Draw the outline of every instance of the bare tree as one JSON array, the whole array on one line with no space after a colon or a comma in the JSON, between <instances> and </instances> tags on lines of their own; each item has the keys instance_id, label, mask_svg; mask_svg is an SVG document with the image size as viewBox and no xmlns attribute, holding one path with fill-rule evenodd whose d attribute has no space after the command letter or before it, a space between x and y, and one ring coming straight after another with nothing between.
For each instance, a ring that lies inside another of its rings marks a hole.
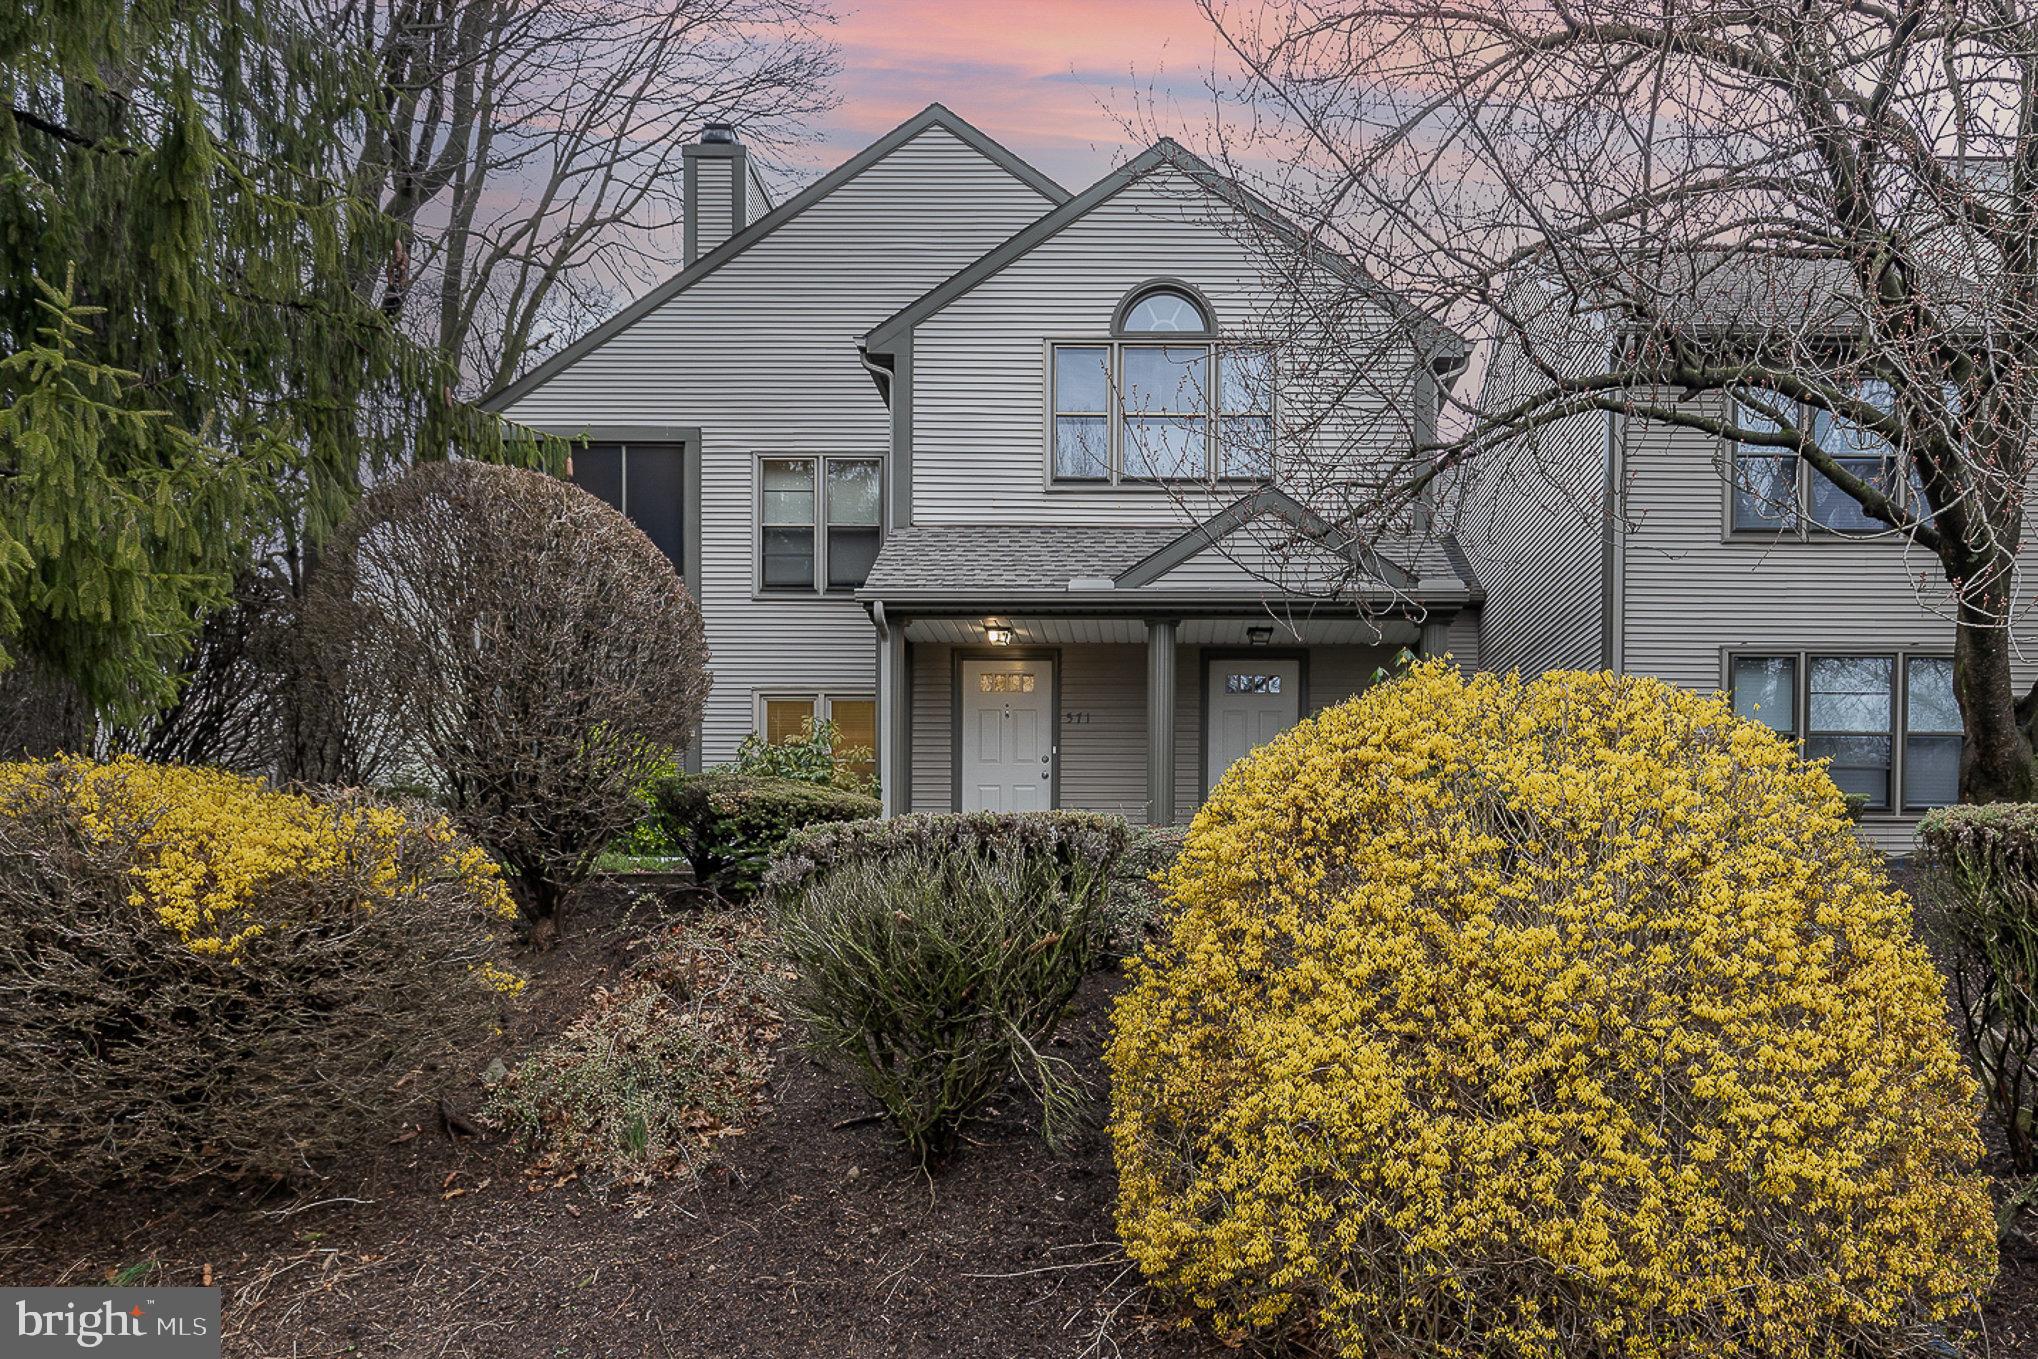
<instances>
[{"instance_id":1,"label":"bare tree","mask_svg":"<svg viewBox=\"0 0 2038 1359\"><path fill-rule=\"evenodd\" d=\"M338 34L372 51L382 82L382 123L360 149L361 177L407 234L379 285L385 306L415 335L459 357L466 387L480 393L512 379L541 354L568 342L668 269L681 221L682 149L691 131L712 120L738 124L751 144L767 151L797 143L810 119L835 106L836 51L823 35L830 18L822 0L328 0Z\"/></svg>"},{"instance_id":2,"label":"bare tree","mask_svg":"<svg viewBox=\"0 0 2038 1359\"><path fill-rule=\"evenodd\" d=\"M308 588L303 629L333 698L325 707L363 728L348 734L347 750L382 752L363 776L374 783L420 783L515 874L512 885L540 943L555 936L560 907L591 870L597 854L640 814L632 792L693 736L709 687L701 616L666 556L629 520L590 494L540 472L467 462L424 464L366 497L326 550Z\"/></svg>"},{"instance_id":3,"label":"bare tree","mask_svg":"<svg viewBox=\"0 0 2038 1359\"><path fill-rule=\"evenodd\" d=\"M1787 526L1832 507L1916 556L1920 599L1956 624L1955 687L1967 734L1961 788L1971 800L2031 797L2038 693L2014 687L2012 625L2026 601L2019 583L2038 361L2038 9L2001 0L1866 4L1837 0L1464 0L1275 0L1267 5L1199 0L1247 74L1220 92L1222 158L1328 247L1368 264L1405 298L1474 339L1489 380L1460 382L1434 435L1403 441L1374 480L1365 514L1388 521L1507 459L1540 456L1565 423L1620 414L1803 460L1813 504L1762 475L1762 459L1719 459L1737 492ZM1623 514L1617 485L1607 503L1580 503L1584 513Z\"/></svg>"}]
</instances>

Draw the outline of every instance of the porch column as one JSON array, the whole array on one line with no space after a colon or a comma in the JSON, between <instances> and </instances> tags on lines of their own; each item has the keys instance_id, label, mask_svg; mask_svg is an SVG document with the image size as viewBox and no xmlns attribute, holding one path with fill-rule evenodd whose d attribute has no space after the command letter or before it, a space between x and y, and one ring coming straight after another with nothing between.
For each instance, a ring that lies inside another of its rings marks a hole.
<instances>
[{"instance_id":1,"label":"porch column","mask_svg":"<svg viewBox=\"0 0 2038 1359\"><path fill-rule=\"evenodd\" d=\"M903 620L886 626L880 636L878 651L878 756L881 808L886 817L902 814L910 807L910 661Z\"/></svg>"},{"instance_id":2,"label":"porch column","mask_svg":"<svg viewBox=\"0 0 2038 1359\"><path fill-rule=\"evenodd\" d=\"M1175 815L1176 620L1150 620L1147 625L1148 672L1147 677L1147 763L1148 823L1152 825L1172 825Z\"/></svg>"}]
</instances>

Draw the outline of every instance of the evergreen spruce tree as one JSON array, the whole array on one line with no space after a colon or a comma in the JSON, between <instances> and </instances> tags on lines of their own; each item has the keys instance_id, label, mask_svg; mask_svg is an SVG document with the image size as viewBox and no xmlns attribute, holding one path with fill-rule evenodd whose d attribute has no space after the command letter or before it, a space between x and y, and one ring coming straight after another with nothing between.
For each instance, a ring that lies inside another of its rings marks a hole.
<instances>
[{"instance_id":1,"label":"evergreen spruce tree","mask_svg":"<svg viewBox=\"0 0 2038 1359\"><path fill-rule=\"evenodd\" d=\"M451 369L440 355L407 342L373 303L397 237L366 186L350 180L351 150L375 132L372 66L293 0L20 0L0 8L0 670L27 661L69 683L106 718L133 720L175 697L178 664L207 612L228 600L235 577L261 555L294 562L343 516L363 484L418 456L508 456L499 423L453 400Z\"/></svg>"}]
</instances>

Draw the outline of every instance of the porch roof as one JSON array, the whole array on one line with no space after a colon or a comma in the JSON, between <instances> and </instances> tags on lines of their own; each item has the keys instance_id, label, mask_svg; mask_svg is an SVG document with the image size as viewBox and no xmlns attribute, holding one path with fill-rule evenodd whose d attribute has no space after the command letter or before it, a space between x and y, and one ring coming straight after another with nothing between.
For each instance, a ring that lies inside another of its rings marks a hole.
<instances>
[{"instance_id":1,"label":"porch roof","mask_svg":"<svg viewBox=\"0 0 2038 1359\"><path fill-rule=\"evenodd\" d=\"M1270 597L1310 597L1307 589L1285 590L1275 579L1255 578L1248 569L1190 578L1174 575L1172 569L1196 558L1223 559L1222 538L1238 526L1236 515L1229 524L1214 520L1190 527L1144 524L1063 525L975 524L915 525L896 529L887 538L857 598L894 606L959 604L1082 608L1087 611L1153 608L1173 603L1262 605ZM1415 605L1461 606L1482 597L1480 586L1455 541L1427 533L1398 543L1373 545L1351 559L1358 565L1357 600L1376 607L1399 599Z\"/></svg>"}]
</instances>

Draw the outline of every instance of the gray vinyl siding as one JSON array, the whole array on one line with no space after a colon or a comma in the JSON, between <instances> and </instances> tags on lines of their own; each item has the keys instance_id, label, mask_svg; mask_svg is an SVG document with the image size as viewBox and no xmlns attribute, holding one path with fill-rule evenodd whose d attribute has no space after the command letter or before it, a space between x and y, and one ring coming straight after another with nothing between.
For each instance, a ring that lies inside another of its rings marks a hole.
<instances>
[{"instance_id":1,"label":"gray vinyl siding","mask_svg":"<svg viewBox=\"0 0 2038 1359\"><path fill-rule=\"evenodd\" d=\"M1454 530L1486 590L1475 651L1483 668L1532 676L1553 669L1599 668L1607 663L1604 611L1607 418L1598 413L1567 416L1481 456L1469 473ZM1547 388L1548 379L1527 361L1516 338L1504 338L1495 349L1480 402L1485 411L1503 411ZM1570 359L1579 370L1595 361L1591 351L1605 343L1575 330L1570 340ZM1555 351L1553 327L1534 327L1538 354L1547 358ZM1454 637L1453 651L1464 657Z\"/></svg>"},{"instance_id":2,"label":"gray vinyl siding","mask_svg":"<svg viewBox=\"0 0 2038 1359\"><path fill-rule=\"evenodd\" d=\"M733 180L737 160L732 157L701 157L697 162L696 203L693 208L696 233L696 258L707 254L733 234L734 187Z\"/></svg>"},{"instance_id":3,"label":"gray vinyl siding","mask_svg":"<svg viewBox=\"0 0 2038 1359\"><path fill-rule=\"evenodd\" d=\"M1115 308L1131 288L1155 278L1182 279L1206 294L1224 334L1257 336L1286 327L1284 317L1268 312L1293 294L1272 272L1291 261L1267 259L1265 238L1241 233L1214 216L1215 202L1170 167L1133 184L921 322L913 333L913 503L915 523L1183 523L1235 498L1238 492L1172 494L1148 488L1051 487L1047 482L1048 348L1052 342L1108 339ZM1315 456L1407 436L1415 373L1405 346L1388 355L1371 352L1377 336L1361 321L1352 325L1335 360L1316 354L1316 371L1296 379L1279 397L1281 437L1305 437ZM1329 413L1308 408L1312 393L1351 390ZM1358 375L1323 371L1334 361L1362 370Z\"/></svg>"},{"instance_id":4,"label":"gray vinyl siding","mask_svg":"<svg viewBox=\"0 0 2038 1359\"><path fill-rule=\"evenodd\" d=\"M1057 714L1060 807L1144 818L1146 810L1145 646L1137 644L1090 644L1059 647L1061 713ZM954 648L938 644L914 644L912 657L911 810L946 811L954 807ZM1176 756L1176 805L1181 819L1187 820L1202 802L1203 685L1205 649L1192 644L1177 647ZM1306 716L1348 698L1366 686L1375 672L1388 665L1396 649L1390 646L1320 646L1309 648ZM1071 724L1069 714L1086 714L1089 720Z\"/></svg>"},{"instance_id":5,"label":"gray vinyl siding","mask_svg":"<svg viewBox=\"0 0 2038 1359\"><path fill-rule=\"evenodd\" d=\"M1719 690L1725 682L1725 658L1730 651L1797 650L1855 653L1921 651L1951 654L1954 628L1919 590L1944 578L1935 557L1895 541L1868 541L1827 535L1728 537L1721 446L1706 434L1655 423L1633 422L1622 426L1620 442L1627 494L1617 606L1622 616L1620 661L1625 672L1658 676L1702 693ZM2038 681L2038 622L2026 612L2016 623L2022 659L2013 667L2020 688ZM1914 819L1883 817L1864 822L1866 839L1899 853L1910 848Z\"/></svg>"},{"instance_id":6,"label":"gray vinyl siding","mask_svg":"<svg viewBox=\"0 0 2038 1359\"><path fill-rule=\"evenodd\" d=\"M755 167L752 165L747 175L747 193L745 223L757 221L770 211L773 205L770 197Z\"/></svg>"},{"instance_id":7,"label":"gray vinyl siding","mask_svg":"<svg viewBox=\"0 0 2038 1359\"><path fill-rule=\"evenodd\" d=\"M1043 196L942 128L919 134L513 403L504 414L532 422L700 426L703 445L702 580L689 583L703 604L714 684L704 721L703 756L708 764L727 760L754 722L754 696L761 691L875 690L875 636L864 609L849 598L755 597L754 464L758 455L885 457L890 446L890 415L858 356L856 337L1008 236L1049 207Z\"/></svg>"}]
</instances>

